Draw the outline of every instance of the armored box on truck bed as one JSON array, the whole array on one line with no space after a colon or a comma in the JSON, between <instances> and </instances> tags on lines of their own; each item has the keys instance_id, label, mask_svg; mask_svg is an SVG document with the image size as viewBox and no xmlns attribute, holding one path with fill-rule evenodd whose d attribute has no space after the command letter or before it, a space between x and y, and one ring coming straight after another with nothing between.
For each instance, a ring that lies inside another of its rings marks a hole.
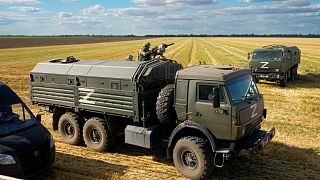
<instances>
[{"instance_id":1,"label":"armored box on truck bed","mask_svg":"<svg viewBox=\"0 0 320 180\"><path fill-rule=\"evenodd\" d=\"M32 103L41 105L51 108L60 107L69 108L77 112L86 111L113 115L131 118L136 122L145 121L156 118L155 109L155 104L156 98L162 87L169 83L173 83L177 71L181 68L182 65L164 61L149 61L145 62L139 61L124 61L102 60L84 60L67 63L56 60L49 61L38 63L30 73L30 97Z\"/></svg>"}]
</instances>

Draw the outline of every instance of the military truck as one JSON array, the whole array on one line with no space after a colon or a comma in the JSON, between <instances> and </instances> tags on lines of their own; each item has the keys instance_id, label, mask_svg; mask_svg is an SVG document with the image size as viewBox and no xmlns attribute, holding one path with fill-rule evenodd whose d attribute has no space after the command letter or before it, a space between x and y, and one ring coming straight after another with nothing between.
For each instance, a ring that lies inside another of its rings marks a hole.
<instances>
[{"instance_id":1,"label":"military truck","mask_svg":"<svg viewBox=\"0 0 320 180\"><path fill-rule=\"evenodd\" d=\"M53 129L58 130L62 140L68 144L77 145L84 141L87 147L96 151L104 151L111 148L117 135L124 137L126 143L147 148L157 148L163 142L167 142L167 157L173 161L177 169L185 176L192 179L207 178L213 171L213 167L222 167L226 159L246 148L253 155L263 148L275 135L275 128L267 132L259 129L267 114L263 98L252 79L250 70L225 66L201 65L190 67L183 69L180 64L167 61L124 61L82 60L62 61L58 59L39 63L33 69L30 74L30 99L33 104L37 104L43 109L53 113L52 123Z\"/></svg>"},{"instance_id":2,"label":"military truck","mask_svg":"<svg viewBox=\"0 0 320 180\"><path fill-rule=\"evenodd\" d=\"M257 82L261 79L272 80L280 81L280 86L283 87L287 86L288 81L292 81L296 79L298 66L300 62L300 57L301 53L299 49L295 46L279 45L269 45L261 48L256 49L252 52L252 56L250 64L250 68L252 72L253 79ZM248 55L248 59L250 59L250 52Z\"/></svg>"}]
</instances>

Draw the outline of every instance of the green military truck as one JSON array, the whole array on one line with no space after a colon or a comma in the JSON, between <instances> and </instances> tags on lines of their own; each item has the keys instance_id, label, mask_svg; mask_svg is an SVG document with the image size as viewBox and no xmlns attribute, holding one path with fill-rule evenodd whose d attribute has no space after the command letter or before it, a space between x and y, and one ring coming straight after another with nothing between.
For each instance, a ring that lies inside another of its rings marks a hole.
<instances>
[{"instance_id":1,"label":"green military truck","mask_svg":"<svg viewBox=\"0 0 320 180\"><path fill-rule=\"evenodd\" d=\"M167 158L173 160L176 168L185 176L192 179L207 178L213 171L214 167L222 167L225 160L230 158L232 154L237 153L242 149L246 149L253 154L264 147L274 137L275 129L268 131L259 130L268 112L264 108L264 101L253 80L249 69L239 69L229 66L200 65L182 69L181 65L168 61L123 61L81 60L63 61L59 59L38 63L30 73L30 94L31 102L40 106L53 114L53 129L58 130L63 141L76 146L84 140L87 147L96 151L105 151L112 147L115 136L123 134L126 143L147 148L156 148L163 142L167 142Z\"/></svg>"},{"instance_id":2,"label":"green military truck","mask_svg":"<svg viewBox=\"0 0 320 180\"><path fill-rule=\"evenodd\" d=\"M285 87L289 81L293 81L297 76L297 72L298 66L300 62L300 57L301 53L299 49L295 46L279 45L270 45L260 48L256 49L252 52L252 56L250 64L250 68L254 79L257 83L260 79L273 80L280 81L280 86ZM250 58L250 52L247 57Z\"/></svg>"}]
</instances>

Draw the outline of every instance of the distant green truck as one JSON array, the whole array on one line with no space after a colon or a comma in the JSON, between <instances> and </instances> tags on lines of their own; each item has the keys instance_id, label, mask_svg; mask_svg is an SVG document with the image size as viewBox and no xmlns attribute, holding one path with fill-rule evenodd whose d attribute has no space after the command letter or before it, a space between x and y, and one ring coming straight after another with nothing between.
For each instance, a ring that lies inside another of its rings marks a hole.
<instances>
[{"instance_id":1,"label":"distant green truck","mask_svg":"<svg viewBox=\"0 0 320 180\"><path fill-rule=\"evenodd\" d=\"M53 129L58 130L63 141L76 146L84 140L87 147L96 151L102 151L110 149L114 142L114 137L123 134L126 143L147 148L156 148L163 142L167 142L167 158L173 160L176 168L185 176L192 179L201 179L209 177L213 171L214 167L222 167L226 159L237 153L242 149L246 149L253 154L262 149L275 136L275 129L268 131L260 130L261 124L267 116L262 93L261 95L252 79L250 70L226 66L200 65L182 69L180 64L167 61L129 61L77 60L64 62L60 59L38 63L30 73L30 98L32 103L40 106L53 114Z\"/></svg>"},{"instance_id":2,"label":"distant green truck","mask_svg":"<svg viewBox=\"0 0 320 180\"><path fill-rule=\"evenodd\" d=\"M279 45L270 45L260 48L256 49L252 52L252 56L250 64L250 70L251 68L253 78L257 83L260 79L273 80L280 81L280 86L283 87L287 86L288 81L292 81L296 79L297 75L298 66L300 62L300 57L301 53L300 49L295 46ZM250 52L248 57L250 59Z\"/></svg>"}]
</instances>

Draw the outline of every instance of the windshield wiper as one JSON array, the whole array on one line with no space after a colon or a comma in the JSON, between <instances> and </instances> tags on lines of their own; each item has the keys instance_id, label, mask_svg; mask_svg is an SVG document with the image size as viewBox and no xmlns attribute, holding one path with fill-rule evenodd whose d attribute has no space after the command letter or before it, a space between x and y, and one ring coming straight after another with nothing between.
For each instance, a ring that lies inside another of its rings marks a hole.
<instances>
[{"instance_id":1,"label":"windshield wiper","mask_svg":"<svg viewBox=\"0 0 320 180\"><path fill-rule=\"evenodd\" d=\"M251 101L252 99L251 98L249 99L250 98L246 95L244 96L240 96L244 98L242 99L240 99L249 103L251 103L250 99Z\"/></svg>"},{"instance_id":2,"label":"windshield wiper","mask_svg":"<svg viewBox=\"0 0 320 180\"><path fill-rule=\"evenodd\" d=\"M250 99L249 99L245 96L241 96L241 98L237 99L232 99L233 102L241 101L245 101L246 102L251 103Z\"/></svg>"}]
</instances>

